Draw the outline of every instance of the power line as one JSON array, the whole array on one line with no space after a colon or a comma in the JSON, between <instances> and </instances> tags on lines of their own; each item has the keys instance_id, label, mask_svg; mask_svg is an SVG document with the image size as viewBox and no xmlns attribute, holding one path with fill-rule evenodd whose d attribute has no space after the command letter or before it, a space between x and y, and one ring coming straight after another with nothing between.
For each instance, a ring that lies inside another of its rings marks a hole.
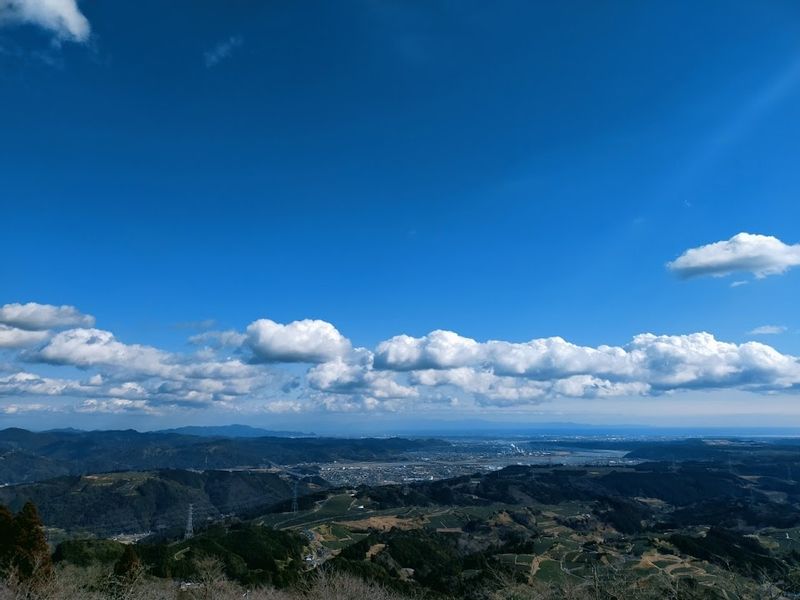
<instances>
[{"instance_id":1,"label":"power line","mask_svg":"<svg viewBox=\"0 0 800 600\"><path fill-rule=\"evenodd\" d=\"M79 525L63 528L74 532L82 530L101 537L111 537L128 533L141 532L148 526L152 529L160 530L180 527L183 520L185 534L190 537L189 532L193 533L194 521L219 520L260 507L266 507L288 501L288 497L274 492L260 495L244 501L215 505L209 501L207 505L198 507L196 503L190 503L189 507L183 506L176 506L161 513L154 513L151 518L133 519L125 519L103 518L101 523ZM293 482L292 493L291 512L296 514L299 510L299 490L300 480L296 478ZM295 478L299 475L292 474Z\"/></svg>"}]
</instances>

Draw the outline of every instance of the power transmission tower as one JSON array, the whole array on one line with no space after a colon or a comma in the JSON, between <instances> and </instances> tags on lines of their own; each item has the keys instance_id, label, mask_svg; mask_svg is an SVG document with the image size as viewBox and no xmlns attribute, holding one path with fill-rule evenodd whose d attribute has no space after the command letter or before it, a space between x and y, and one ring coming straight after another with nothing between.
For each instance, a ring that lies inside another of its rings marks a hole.
<instances>
[{"instance_id":1,"label":"power transmission tower","mask_svg":"<svg viewBox=\"0 0 800 600\"><path fill-rule=\"evenodd\" d=\"M291 507L291 511L294 515L299 511L298 500L298 488L299 480L296 479L294 483L293 492L293 498Z\"/></svg>"},{"instance_id":2,"label":"power transmission tower","mask_svg":"<svg viewBox=\"0 0 800 600\"><path fill-rule=\"evenodd\" d=\"M184 539L190 539L193 535L193 505L194 504L190 503L188 509L186 528Z\"/></svg>"}]
</instances>

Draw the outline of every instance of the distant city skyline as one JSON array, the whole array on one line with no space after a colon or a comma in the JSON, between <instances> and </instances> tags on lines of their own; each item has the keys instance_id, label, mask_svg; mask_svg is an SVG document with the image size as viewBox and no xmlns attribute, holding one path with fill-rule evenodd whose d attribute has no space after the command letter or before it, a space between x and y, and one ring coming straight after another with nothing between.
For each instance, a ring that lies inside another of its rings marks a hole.
<instances>
[{"instance_id":1,"label":"distant city skyline","mask_svg":"<svg viewBox=\"0 0 800 600\"><path fill-rule=\"evenodd\" d=\"M791 2L594 4L434 2L418 5L379 1L291 5L176 2L100 3L15 1L0 4L0 232L0 426L152 429L230 423L323 433L420 431L472 423L522 428L544 423L670 427L800 427L800 169L800 6Z\"/></svg>"}]
</instances>

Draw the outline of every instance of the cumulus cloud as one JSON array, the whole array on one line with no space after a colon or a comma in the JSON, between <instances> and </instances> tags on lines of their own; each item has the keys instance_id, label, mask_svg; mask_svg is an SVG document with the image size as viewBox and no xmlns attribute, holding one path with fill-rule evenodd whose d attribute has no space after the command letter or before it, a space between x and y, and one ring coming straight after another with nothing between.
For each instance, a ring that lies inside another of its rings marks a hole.
<instances>
[{"instance_id":1,"label":"cumulus cloud","mask_svg":"<svg viewBox=\"0 0 800 600\"><path fill-rule=\"evenodd\" d=\"M143 400L133 400L118 398L110 399L89 399L82 402L75 408L76 412L83 413L104 413L108 414L139 413L154 415L161 414L158 410Z\"/></svg>"},{"instance_id":2,"label":"cumulus cloud","mask_svg":"<svg viewBox=\"0 0 800 600\"><path fill-rule=\"evenodd\" d=\"M295 362L320 363L340 358L350 350L351 344L334 326L325 321L306 319L285 324L280 324L268 319L260 319L247 326L247 343L257 360L265 362Z\"/></svg>"},{"instance_id":3,"label":"cumulus cloud","mask_svg":"<svg viewBox=\"0 0 800 600\"><path fill-rule=\"evenodd\" d=\"M0 412L9 415L29 413L52 412L56 409L50 405L40 403L18 404L14 403L0 406Z\"/></svg>"},{"instance_id":4,"label":"cumulus cloud","mask_svg":"<svg viewBox=\"0 0 800 600\"><path fill-rule=\"evenodd\" d=\"M748 272L760 278L784 273L791 268L800 265L800 244L787 245L776 237L742 232L725 241L721 241L687 250L675 260L667 264L667 268L684 278L703 276L723 277L736 272Z\"/></svg>"},{"instance_id":5,"label":"cumulus cloud","mask_svg":"<svg viewBox=\"0 0 800 600\"><path fill-rule=\"evenodd\" d=\"M311 404L314 408L321 409L325 411L346 413L367 412L374 412L380 409L386 411L395 411L398 405L391 402L381 402L373 397L359 395L333 394L320 393L311 396Z\"/></svg>"},{"instance_id":6,"label":"cumulus cloud","mask_svg":"<svg viewBox=\"0 0 800 600\"><path fill-rule=\"evenodd\" d=\"M453 332L442 330L436 330L421 338L416 338L406 335L399 335L380 343L377 348L375 360L378 367L395 370L413 370L431 368L449 368L473 364L481 359L481 346L474 340L463 337Z\"/></svg>"},{"instance_id":7,"label":"cumulus cloud","mask_svg":"<svg viewBox=\"0 0 800 600\"><path fill-rule=\"evenodd\" d=\"M206 67L213 67L231 56L234 51L242 45L244 41L242 36L235 35L217 44L212 48L204 53L204 60Z\"/></svg>"},{"instance_id":8,"label":"cumulus cloud","mask_svg":"<svg viewBox=\"0 0 800 600\"><path fill-rule=\"evenodd\" d=\"M8 376L0 377L0 397L7 396L20 396L25 395L44 396L80 395L97 391L93 388L75 380L45 377L27 371L19 371Z\"/></svg>"},{"instance_id":9,"label":"cumulus cloud","mask_svg":"<svg viewBox=\"0 0 800 600\"><path fill-rule=\"evenodd\" d=\"M507 405L538 402L557 397L601 398L615 396L648 395L691 389L721 389L786 390L800 385L800 363L796 357L784 355L769 346L754 342L739 344L723 342L708 333L673 336L643 334L636 336L625 346L579 346L558 337L537 339L521 343L493 340L481 342L439 329L423 337L397 336L379 344L374 355L367 353L366 358L358 362L349 357L323 363L310 370L306 379L312 388L330 394L346 394L377 400L426 398L425 389L445 386L472 396L483 404Z\"/></svg>"},{"instance_id":10,"label":"cumulus cloud","mask_svg":"<svg viewBox=\"0 0 800 600\"><path fill-rule=\"evenodd\" d=\"M593 398L597 397L641 395L647 393L650 388L649 384L638 382L615 382L587 375L580 375L547 381L540 381L510 376L499 376L489 371L463 367L444 371L430 370L413 372L411 378L417 385L436 386L453 386L475 396L482 405L514 405L528 403L537 403L549 398L565 397Z\"/></svg>"},{"instance_id":11,"label":"cumulus cloud","mask_svg":"<svg viewBox=\"0 0 800 600\"><path fill-rule=\"evenodd\" d=\"M22 370L0 380L0 395L11 396L27 395L88 397L97 402L86 405L93 411L138 410L142 401L149 407L206 406L214 403L224 405L244 399L254 400L276 381L275 388L283 382L268 367L247 364L238 359L218 358L212 347L192 355L170 352L148 345L123 343L112 332L91 327L79 327L53 332L0 325L0 345L17 348L32 345L40 345L34 349L23 349L19 356L28 367L40 363L67 366L92 371L83 381L46 377ZM14 305L3 306L2 316L5 320L28 327L60 326L74 322L95 322L90 318L71 307L54 307L47 305ZM217 332L214 341L219 345L242 344L246 335L234 332ZM272 342L272 347L287 352L286 341L279 334ZM314 344L307 339L300 349L309 350ZM297 328L288 327L287 331L297 333ZM325 354L317 347L316 354Z\"/></svg>"},{"instance_id":12,"label":"cumulus cloud","mask_svg":"<svg viewBox=\"0 0 800 600\"><path fill-rule=\"evenodd\" d=\"M459 367L445 370L428 369L411 372L410 381L417 386L451 386L475 396L484 403L497 404L514 404L536 402L542 401L546 397L549 387L544 383L513 377L495 375L493 372L467 367Z\"/></svg>"},{"instance_id":13,"label":"cumulus cloud","mask_svg":"<svg viewBox=\"0 0 800 600\"><path fill-rule=\"evenodd\" d=\"M451 385L489 400L510 401L531 401L559 395L589 397L657 393L686 389L737 388L748 389L789 389L800 385L800 361L795 357L781 354L772 347L756 342L737 344L719 341L709 333L672 336L645 334L637 335L625 346L578 346L558 337L537 339L522 343L492 340L482 343L447 332L437 331L420 338L398 336L378 345L374 362L376 367L385 370L411 372L413 382L419 385Z\"/></svg>"},{"instance_id":14,"label":"cumulus cloud","mask_svg":"<svg viewBox=\"0 0 800 600\"><path fill-rule=\"evenodd\" d=\"M262 389L270 379L269 374L258 368L234 359L214 359L195 360L146 345L126 344L117 340L111 332L97 329L71 329L57 334L38 350L27 355L29 361L103 370L107 378L93 376L89 382L106 387L102 390L92 390L91 395L116 397L127 399L145 399L152 404L196 405L230 402Z\"/></svg>"},{"instance_id":15,"label":"cumulus cloud","mask_svg":"<svg viewBox=\"0 0 800 600\"><path fill-rule=\"evenodd\" d=\"M729 388L786 389L800 384L800 360L796 357L784 355L768 345L755 342L739 344L718 341L708 332L679 336L658 336L651 334L637 335L627 349L637 366L637 377L662 390L713 388Z\"/></svg>"},{"instance_id":16,"label":"cumulus cloud","mask_svg":"<svg viewBox=\"0 0 800 600\"><path fill-rule=\"evenodd\" d=\"M25 304L16 303L3 305L0 309L0 324L26 330L37 331L70 327L92 327L96 321L93 316L82 314L76 307L67 305L57 306L30 302Z\"/></svg>"},{"instance_id":17,"label":"cumulus cloud","mask_svg":"<svg viewBox=\"0 0 800 600\"><path fill-rule=\"evenodd\" d=\"M787 330L787 327L779 325L765 325L754 328L747 333L753 335L775 335L783 333Z\"/></svg>"},{"instance_id":18,"label":"cumulus cloud","mask_svg":"<svg viewBox=\"0 0 800 600\"><path fill-rule=\"evenodd\" d=\"M759 342L730 343L703 332L684 335L639 334L623 345L579 345L559 337L537 338L522 343L502 340L481 341L439 329L421 337L399 335L379 343L374 349L356 348L331 323L310 319L283 324L267 319L254 320L243 334L232 330L205 332L193 340L206 347L194 353L175 353L148 345L124 343L107 330L87 327L40 329L87 318L72 307L41 305L5 305L2 314L6 320L29 328L0 324L0 345L17 350L0 380L0 397L9 399L28 397L32 406L44 398L64 397L79 400L76 411L155 414L184 407L220 406L227 409L293 413L307 410L352 411L396 411L448 403L453 406L505 406L534 404L558 398L601 398L660 395L686 390L727 389L774 392L800 390L800 359ZM50 376L59 364L87 371L81 378ZM250 355L243 360L220 357L223 349L233 347ZM754 336L784 330L774 325L753 329ZM49 364L47 376L33 372L38 362Z\"/></svg>"},{"instance_id":19,"label":"cumulus cloud","mask_svg":"<svg viewBox=\"0 0 800 600\"><path fill-rule=\"evenodd\" d=\"M578 398L600 398L620 396L646 395L651 389L651 385L645 382L631 381L627 382L621 381L612 381L588 375L576 375L553 382L550 393L562 396Z\"/></svg>"},{"instance_id":20,"label":"cumulus cloud","mask_svg":"<svg viewBox=\"0 0 800 600\"><path fill-rule=\"evenodd\" d=\"M45 340L51 334L47 331L33 331L25 330L0 324L0 348L11 349L28 347L39 343Z\"/></svg>"},{"instance_id":21,"label":"cumulus cloud","mask_svg":"<svg viewBox=\"0 0 800 600\"><path fill-rule=\"evenodd\" d=\"M443 369L462 367L486 367L499 374L543 379L586 373L623 375L630 373L633 367L625 351L620 347L601 346L597 348L578 346L558 337L536 339L522 343L516 343L493 340L483 343L459 335L453 332L437 330L423 337L397 336L379 344L376 350L375 363L377 368L395 370Z\"/></svg>"},{"instance_id":22,"label":"cumulus cloud","mask_svg":"<svg viewBox=\"0 0 800 600\"><path fill-rule=\"evenodd\" d=\"M5 377L0 377L0 397L53 397L92 398L90 404L97 404L103 401L114 401L119 405L121 401L132 401L129 406L140 405L154 406L161 403L158 390L149 388L136 382L124 382L108 385L104 385L102 381L91 377L89 381L84 382L68 379L47 377L25 371L21 371Z\"/></svg>"},{"instance_id":23,"label":"cumulus cloud","mask_svg":"<svg viewBox=\"0 0 800 600\"><path fill-rule=\"evenodd\" d=\"M18 24L22 23L35 25L50 31L59 41L85 42L90 38L90 23L81 12L75 0L0 0L0 24Z\"/></svg>"},{"instance_id":24,"label":"cumulus cloud","mask_svg":"<svg viewBox=\"0 0 800 600\"><path fill-rule=\"evenodd\" d=\"M312 388L323 392L356 395L382 400L390 399L411 398L418 396L418 392L414 387L403 385L397 382L392 374L388 372L375 371L372 367L372 354L364 352L368 355L357 362L352 362L340 359L320 364L310 369L307 375L308 382Z\"/></svg>"},{"instance_id":25,"label":"cumulus cloud","mask_svg":"<svg viewBox=\"0 0 800 600\"><path fill-rule=\"evenodd\" d=\"M313 404L326 410L342 412L350 412L358 410L395 410L420 396L418 387L406 381L397 381L403 374L382 370L374 370L374 353L364 348L357 348L334 359L315 365L308 370L305 381L311 392L310 397Z\"/></svg>"},{"instance_id":26,"label":"cumulus cloud","mask_svg":"<svg viewBox=\"0 0 800 600\"><path fill-rule=\"evenodd\" d=\"M169 354L156 348L135 344L131 345L118 342L111 332L93 328L76 328L57 333L35 356L41 361L56 364L66 364L84 368L101 365L136 371L144 375L167 375L171 368Z\"/></svg>"}]
</instances>

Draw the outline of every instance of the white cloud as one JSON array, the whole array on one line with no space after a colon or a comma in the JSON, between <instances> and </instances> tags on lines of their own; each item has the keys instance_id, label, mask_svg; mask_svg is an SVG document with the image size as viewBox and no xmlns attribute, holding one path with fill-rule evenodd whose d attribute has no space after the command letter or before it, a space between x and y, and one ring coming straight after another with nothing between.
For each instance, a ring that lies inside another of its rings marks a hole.
<instances>
[{"instance_id":1,"label":"white cloud","mask_svg":"<svg viewBox=\"0 0 800 600\"><path fill-rule=\"evenodd\" d=\"M227 347L240 347L247 340L247 335L234 330L226 330L224 331L209 331L194 335L189 338L190 343L197 345L205 345L216 348Z\"/></svg>"},{"instance_id":2,"label":"white cloud","mask_svg":"<svg viewBox=\"0 0 800 600\"><path fill-rule=\"evenodd\" d=\"M426 388L448 387L472 396L481 403L506 405L539 402L557 397L595 398L651 394L684 389L707 388L753 388L786 389L800 383L800 366L796 358L782 355L770 347L754 343L740 345L724 343L705 333L682 336L656 336L648 333L637 336L626 346L578 346L558 337L537 339L522 343L493 340L483 343L440 329L420 338L397 336L378 345L375 356L363 350L367 358L358 361L350 357L320 364L309 371L307 381L311 387L322 392L377 400L428 399ZM351 409L351 404L344 402L345 409ZM407 376L407 383L397 380Z\"/></svg>"},{"instance_id":3,"label":"white cloud","mask_svg":"<svg viewBox=\"0 0 800 600\"><path fill-rule=\"evenodd\" d=\"M369 358L359 363L348 362L340 359L320 364L310 369L307 375L307 380L311 387L324 392L366 396L381 400L417 397L418 392L414 387L403 385L397 382L392 373L384 371L375 371L372 367L371 352Z\"/></svg>"},{"instance_id":4,"label":"white cloud","mask_svg":"<svg viewBox=\"0 0 800 600\"><path fill-rule=\"evenodd\" d=\"M28 355L28 360L103 370L107 380L91 378L90 383L107 386L101 391L92 388L91 395L117 397L125 399L145 399L152 404L188 404L197 405L232 401L262 389L271 378L264 370L234 359L218 360L212 358L198 361L149 346L123 343L117 340L111 332L95 329L72 329L57 334L39 351Z\"/></svg>"},{"instance_id":5,"label":"white cloud","mask_svg":"<svg viewBox=\"0 0 800 600\"><path fill-rule=\"evenodd\" d=\"M193 355L177 354L146 345L122 343L109 331L92 328L75 328L58 332L48 338L50 332L18 330L0 325L0 340L18 346L24 342L45 341L40 349L22 351L21 358L29 363L45 363L70 366L95 371L83 382L50 378L23 371L0 380L0 395L88 396L97 401L121 400L146 402L148 406L207 405L213 403L229 403L261 393L275 378L267 367L246 364L237 359L218 359L211 348ZM56 325L90 319L72 307L52 307L45 305L6 305L4 317L11 321L23 323L28 326ZM222 331L222 342L242 342L245 335ZM124 404L97 404L98 410L121 408Z\"/></svg>"},{"instance_id":6,"label":"white cloud","mask_svg":"<svg viewBox=\"0 0 800 600\"><path fill-rule=\"evenodd\" d=\"M461 367L444 371L430 370L412 372L411 380L419 385L432 386L452 386L473 395L482 405L512 405L537 403L557 397L594 398L601 397L643 395L650 391L650 386L640 382L614 382L587 375L579 375L548 381L540 381L510 376L499 376L489 371Z\"/></svg>"},{"instance_id":7,"label":"white cloud","mask_svg":"<svg viewBox=\"0 0 800 600\"><path fill-rule=\"evenodd\" d=\"M19 404L14 403L2 406L0 406L0 412L9 415L13 415L22 413L41 412L51 412L55 410L54 406L39 403Z\"/></svg>"},{"instance_id":8,"label":"white cloud","mask_svg":"<svg viewBox=\"0 0 800 600\"><path fill-rule=\"evenodd\" d=\"M153 415L158 415L160 412L143 400L134 400L119 398L114 398L110 399L89 399L84 401L75 407L75 411L81 413L104 413L111 414L134 413L141 413Z\"/></svg>"},{"instance_id":9,"label":"white cloud","mask_svg":"<svg viewBox=\"0 0 800 600\"><path fill-rule=\"evenodd\" d=\"M349 363L340 359L318 364L307 372L307 381L315 388L322 391L335 391L350 392L356 389L362 389L366 385L366 378L369 372L369 367L364 365Z\"/></svg>"},{"instance_id":10,"label":"white cloud","mask_svg":"<svg viewBox=\"0 0 800 600\"><path fill-rule=\"evenodd\" d=\"M47 331L33 331L20 329L0 324L0 349L4 348L9 349L22 348L34 345L44 341L51 334Z\"/></svg>"},{"instance_id":11,"label":"white cloud","mask_svg":"<svg viewBox=\"0 0 800 600\"><path fill-rule=\"evenodd\" d=\"M324 321L307 319L293 322L283 325L267 319L260 319L250 324L247 329L247 343L253 352L256 359L265 362L296 362L319 363L337 359L345 355L351 348L350 342L332 325Z\"/></svg>"},{"instance_id":12,"label":"white cloud","mask_svg":"<svg viewBox=\"0 0 800 600\"><path fill-rule=\"evenodd\" d=\"M800 384L800 360L795 357L781 354L772 347L756 342L748 342L740 345L718 341L708 332L679 336L656 336L652 334L639 334L626 348L637 366L637 378L661 390L712 388L751 388L784 389Z\"/></svg>"},{"instance_id":13,"label":"white cloud","mask_svg":"<svg viewBox=\"0 0 800 600\"><path fill-rule=\"evenodd\" d=\"M54 34L57 39L63 41L86 42L90 34L90 24L78 7L76 0L0 0L0 25L7 23L17 24L21 23L32 24L48 30Z\"/></svg>"},{"instance_id":14,"label":"white cloud","mask_svg":"<svg viewBox=\"0 0 800 600\"><path fill-rule=\"evenodd\" d=\"M215 403L230 402L263 388L265 380L256 377L249 379L215 379L211 378L175 380L153 379L142 381L114 381L106 383L95 375L84 382L68 379L51 378L25 371L21 371L16 373L0 378L0 397L37 396L91 397L97 399L108 399L141 400L151 405L189 405L200 406Z\"/></svg>"},{"instance_id":15,"label":"white cloud","mask_svg":"<svg viewBox=\"0 0 800 600\"><path fill-rule=\"evenodd\" d=\"M96 321L93 316L82 314L76 307L67 305L59 306L30 302L25 304L16 303L0 306L0 324L27 330L44 330L54 328L77 327L92 327Z\"/></svg>"},{"instance_id":16,"label":"white cloud","mask_svg":"<svg viewBox=\"0 0 800 600\"><path fill-rule=\"evenodd\" d=\"M601 398L621 396L639 396L647 394L652 388L648 383L635 381L626 382L612 381L587 375L577 375L553 382L551 392L558 395L576 398Z\"/></svg>"},{"instance_id":17,"label":"white cloud","mask_svg":"<svg viewBox=\"0 0 800 600\"><path fill-rule=\"evenodd\" d=\"M204 53L204 60L206 67L214 67L222 61L231 56L234 50L242 45L244 41L242 37L238 35L234 35L224 41L217 44L212 48Z\"/></svg>"},{"instance_id":18,"label":"white cloud","mask_svg":"<svg viewBox=\"0 0 800 600\"><path fill-rule=\"evenodd\" d=\"M115 397L130 399L146 399L148 396L148 392L139 382L124 382L120 384L113 386L108 390L108 394Z\"/></svg>"},{"instance_id":19,"label":"white cloud","mask_svg":"<svg viewBox=\"0 0 800 600\"><path fill-rule=\"evenodd\" d=\"M284 413L298 413L303 411L304 406L301 402L290 400L279 400L270 402L264 405L264 409L268 412L277 414Z\"/></svg>"},{"instance_id":20,"label":"white cloud","mask_svg":"<svg viewBox=\"0 0 800 600\"><path fill-rule=\"evenodd\" d=\"M319 364L309 369L306 375L306 382L310 389L317 393L311 393L312 402L328 411L347 412L358 410L374 411L378 409L392 411L407 405L408 402L421 396L416 385L398 382L398 376L406 375L384 370L375 370L373 366L374 354L365 348L356 348L343 357Z\"/></svg>"},{"instance_id":21,"label":"white cloud","mask_svg":"<svg viewBox=\"0 0 800 600\"><path fill-rule=\"evenodd\" d=\"M463 337L453 332L437 330L423 337L397 336L379 344L376 351L375 362L377 368L393 370L443 369L462 367L487 367L497 374L546 379L584 373L625 375L630 374L633 368L625 351L618 347L601 346L597 348L577 346L566 341L559 337L535 339L524 343L516 343L493 340L483 343Z\"/></svg>"},{"instance_id":22,"label":"white cloud","mask_svg":"<svg viewBox=\"0 0 800 600\"><path fill-rule=\"evenodd\" d=\"M781 354L769 346L754 341L739 345L719 341L707 333L674 336L638 335L626 346L579 346L558 338L546 338L517 343L493 340L483 343L448 332L437 331L421 338L398 336L378 345L375 360L376 367L392 371L412 371L412 382L418 385L451 385L486 399L532 401L555 396L599 396L656 393L686 389L726 388L782 390L800 386L800 361L795 357Z\"/></svg>"},{"instance_id":23,"label":"white cloud","mask_svg":"<svg viewBox=\"0 0 800 600\"><path fill-rule=\"evenodd\" d=\"M800 244L788 245L775 237L756 234L740 233L727 240L714 243L687 250L675 260L667 264L668 268L680 276L686 278L709 275L719 277L729 275L736 272L749 272L759 278L783 273L793 267L800 265Z\"/></svg>"},{"instance_id":24,"label":"white cloud","mask_svg":"<svg viewBox=\"0 0 800 600\"><path fill-rule=\"evenodd\" d=\"M686 390L800 391L800 359L755 341L739 344L720 341L710 334L669 335L639 334L625 345L582 346L559 337L539 338L524 342L497 340L480 341L439 329L419 338L401 334L378 344L374 351L354 347L332 324L314 319L281 324L263 318L252 323L244 334L234 331L207 332L196 340L209 345L194 353L175 353L147 345L122 343L110 331L81 327L58 331L26 329L0 324L0 345L18 346L36 344L37 348L21 350L5 370L11 373L0 378L0 397L32 397L31 402L54 397L84 399L77 409L90 412L156 412L214 405L237 411L297 412L306 410L353 411L392 411L441 407L446 403L461 407L532 405L557 398L594 399L661 395ZM36 327L89 318L77 311L43 305L5 305L5 318ZM89 370L80 379L38 374L28 370L38 362ZM253 354L249 362L219 356L225 347L246 348ZM777 332L784 329L773 325L754 329L752 334Z\"/></svg>"},{"instance_id":25,"label":"white cloud","mask_svg":"<svg viewBox=\"0 0 800 600\"><path fill-rule=\"evenodd\" d=\"M787 331L787 327L779 325L765 325L754 328L747 333L753 335L774 335L783 333Z\"/></svg>"},{"instance_id":26,"label":"white cloud","mask_svg":"<svg viewBox=\"0 0 800 600\"><path fill-rule=\"evenodd\" d=\"M406 335L399 335L379 344L376 350L376 365L380 367L395 370L411 370L431 368L449 368L473 364L481 359L481 345L474 340L463 337L451 331L436 330L421 338L416 338Z\"/></svg>"},{"instance_id":27,"label":"white cloud","mask_svg":"<svg viewBox=\"0 0 800 600\"><path fill-rule=\"evenodd\" d=\"M515 343L500 341L490 341L485 344L485 359L498 373L544 379L563 377L578 374L591 374L603 376L630 377L635 369L630 358L623 348L602 345L596 348L575 345L559 337L553 337L532 340L525 343Z\"/></svg>"},{"instance_id":28,"label":"white cloud","mask_svg":"<svg viewBox=\"0 0 800 600\"><path fill-rule=\"evenodd\" d=\"M545 383L513 377L495 375L490 371L484 371L467 367L459 367L451 369L443 370L429 369L412 372L410 378L412 383L419 386L451 386L473 395L483 402L494 404L512 404L541 402L546 398L548 387Z\"/></svg>"},{"instance_id":29,"label":"white cloud","mask_svg":"<svg viewBox=\"0 0 800 600\"><path fill-rule=\"evenodd\" d=\"M20 396L24 395L47 396L80 395L96 392L95 388L87 386L77 381L72 380L46 377L26 371L19 371L8 376L0 378L0 396Z\"/></svg>"},{"instance_id":30,"label":"white cloud","mask_svg":"<svg viewBox=\"0 0 800 600\"><path fill-rule=\"evenodd\" d=\"M346 413L367 412L374 412L380 409L391 412L395 411L398 405L389 401L382 402L372 397L360 395L330 394L323 393L312 396L312 403L315 408L320 408L325 411Z\"/></svg>"},{"instance_id":31,"label":"white cloud","mask_svg":"<svg viewBox=\"0 0 800 600\"><path fill-rule=\"evenodd\" d=\"M64 331L55 335L36 355L40 361L58 364L67 364L83 368L101 365L119 368L151 376L169 374L173 367L169 363L171 358L168 353L149 346L124 344L116 340L112 332L91 328L78 328Z\"/></svg>"}]
</instances>

